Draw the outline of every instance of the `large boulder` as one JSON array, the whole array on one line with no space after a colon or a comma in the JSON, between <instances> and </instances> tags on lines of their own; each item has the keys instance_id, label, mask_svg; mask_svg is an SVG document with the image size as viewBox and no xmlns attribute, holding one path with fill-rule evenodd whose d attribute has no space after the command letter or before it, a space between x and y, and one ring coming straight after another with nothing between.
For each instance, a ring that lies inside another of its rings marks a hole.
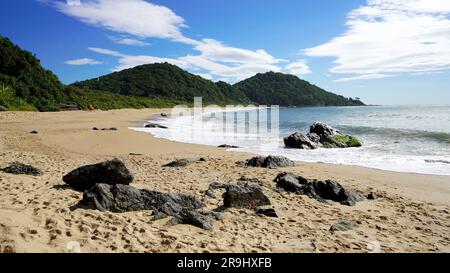
<instances>
[{"instance_id":1,"label":"large boulder","mask_svg":"<svg viewBox=\"0 0 450 273\"><path fill-rule=\"evenodd\" d=\"M132 182L134 178L123 162L117 159L112 160L92 165L84 166L76 169L69 173L63 177L63 181L69 185L76 190L81 191L88 190L98 183L113 185L119 184L128 185Z\"/></svg>"},{"instance_id":2,"label":"large boulder","mask_svg":"<svg viewBox=\"0 0 450 273\"><path fill-rule=\"evenodd\" d=\"M268 168L273 169L280 168L291 167L295 166L295 162L285 157L281 156L270 156L266 157L258 156L259 157L254 157L248 160L244 163L240 164L242 162L238 162L238 165L240 165L244 167L253 167Z\"/></svg>"},{"instance_id":3,"label":"large boulder","mask_svg":"<svg viewBox=\"0 0 450 273\"><path fill-rule=\"evenodd\" d=\"M331 139L333 137L337 135L341 135L340 131L326 124L319 122L315 122L310 128L310 132L311 134L315 134L319 136L321 140L327 139Z\"/></svg>"},{"instance_id":4,"label":"large boulder","mask_svg":"<svg viewBox=\"0 0 450 273\"><path fill-rule=\"evenodd\" d=\"M119 213L134 211L152 210L157 219L168 217L173 217L171 224L190 224L205 229L212 229L215 220L221 220L221 215L214 212L197 211L205 205L193 196L189 195L168 193L162 193L145 189L137 189L131 186L118 184L117 185L97 184L93 187L84 193L83 199L79 203L79 207Z\"/></svg>"},{"instance_id":5,"label":"large boulder","mask_svg":"<svg viewBox=\"0 0 450 273\"><path fill-rule=\"evenodd\" d=\"M260 186L256 184L247 183L243 182L239 182L236 184L229 184L224 195L224 207L229 208L240 208L255 209L259 207L264 206L271 205L269 198L264 194Z\"/></svg>"},{"instance_id":6,"label":"large boulder","mask_svg":"<svg viewBox=\"0 0 450 273\"><path fill-rule=\"evenodd\" d=\"M284 139L285 146L289 148L302 149L317 149L320 145L320 138L315 134L309 134L311 133L305 134L299 133L297 132L285 138Z\"/></svg>"},{"instance_id":7,"label":"large boulder","mask_svg":"<svg viewBox=\"0 0 450 273\"><path fill-rule=\"evenodd\" d=\"M358 202L365 200L364 195L358 191L350 188L344 187L336 181L326 180L327 181L309 180L299 176L297 176L291 173L281 173L275 178L274 182L276 182L278 187L290 192L294 192L301 195L306 195L316 199L322 202L329 200L340 203L343 205L354 206Z\"/></svg>"},{"instance_id":8,"label":"large boulder","mask_svg":"<svg viewBox=\"0 0 450 273\"><path fill-rule=\"evenodd\" d=\"M285 146L289 148L304 149L316 149L321 147L326 148L340 148L361 147L362 145L361 141L357 138L353 136L343 134L338 130L330 126L320 122L315 122L310 128L310 132L305 134L301 133L295 133L285 138L284 139Z\"/></svg>"},{"instance_id":9,"label":"large boulder","mask_svg":"<svg viewBox=\"0 0 450 273\"><path fill-rule=\"evenodd\" d=\"M30 165L28 165L18 162L14 162L9 166L0 170L6 173L18 175L25 175L38 176L42 175L42 171Z\"/></svg>"}]
</instances>

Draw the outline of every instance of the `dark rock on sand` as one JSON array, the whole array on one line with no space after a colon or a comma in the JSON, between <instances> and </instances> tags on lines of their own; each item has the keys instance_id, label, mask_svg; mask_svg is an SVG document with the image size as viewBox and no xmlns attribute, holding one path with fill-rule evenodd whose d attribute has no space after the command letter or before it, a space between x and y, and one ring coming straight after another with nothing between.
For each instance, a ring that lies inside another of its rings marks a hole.
<instances>
[{"instance_id":1,"label":"dark rock on sand","mask_svg":"<svg viewBox=\"0 0 450 273\"><path fill-rule=\"evenodd\" d=\"M257 167L274 169L279 168L291 167L295 166L295 163L287 158L282 156L272 156L264 157L258 156L260 157L255 157L248 160L244 163L243 162L239 162L235 163L239 166L246 167Z\"/></svg>"},{"instance_id":2,"label":"dark rock on sand","mask_svg":"<svg viewBox=\"0 0 450 273\"><path fill-rule=\"evenodd\" d=\"M145 128L153 128L164 129L168 129L168 127L154 123L149 123L151 124L147 124L146 123Z\"/></svg>"},{"instance_id":3,"label":"dark rock on sand","mask_svg":"<svg viewBox=\"0 0 450 273\"><path fill-rule=\"evenodd\" d=\"M329 200L341 203L343 205L354 206L358 202L362 201L366 198L359 191L349 188L344 187L335 181L328 180L324 181L312 180L308 180L300 176L296 176L291 173L281 173L275 178L274 182L276 182L278 187L282 188L287 191L303 195L307 195L320 201L325 202L325 200Z\"/></svg>"},{"instance_id":4,"label":"dark rock on sand","mask_svg":"<svg viewBox=\"0 0 450 273\"><path fill-rule=\"evenodd\" d=\"M273 208L257 208L256 211L257 214L264 215L268 217L277 218L278 216L275 209Z\"/></svg>"},{"instance_id":5,"label":"dark rock on sand","mask_svg":"<svg viewBox=\"0 0 450 273\"><path fill-rule=\"evenodd\" d=\"M229 208L241 208L254 209L258 207L263 206L271 205L269 198L265 195L259 185L241 182L236 183L238 184L229 184L224 195L224 207Z\"/></svg>"},{"instance_id":6,"label":"dark rock on sand","mask_svg":"<svg viewBox=\"0 0 450 273\"><path fill-rule=\"evenodd\" d=\"M375 193L371 192L373 193L369 193L367 197L368 200L375 200L379 198L379 196Z\"/></svg>"},{"instance_id":7,"label":"dark rock on sand","mask_svg":"<svg viewBox=\"0 0 450 273\"><path fill-rule=\"evenodd\" d=\"M31 131L30 134L38 134L38 132L36 131Z\"/></svg>"},{"instance_id":8,"label":"dark rock on sand","mask_svg":"<svg viewBox=\"0 0 450 273\"><path fill-rule=\"evenodd\" d=\"M96 127L94 127L93 129L94 131L98 131L100 130Z\"/></svg>"},{"instance_id":9,"label":"dark rock on sand","mask_svg":"<svg viewBox=\"0 0 450 273\"><path fill-rule=\"evenodd\" d=\"M208 189L205 193L205 197L206 196L213 199L216 198L215 194L215 190L222 189L226 189L228 186L228 184L220 183L213 183L211 184L210 184Z\"/></svg>"},{"instance_id":10,"label":"dark rock on sand","mask_svg":"<svg viewBox=\"0 0 450 273\"><path fill-rule=\"evenodd\" d=\"M23 164L19 162L14 162L9 166L0 170L6 173L18 175L26 175L39 176L43 174L41 170L30 165Z\"/></svg>"},{"instance_id":11,"label":"dark rock on sand","mask_svg":"<svg viewBox=\"0 0 450 273\"><path fill-rule=\"evenodd\" d=\"M114 127L110 128L103 128L102 131L118 131L118 129Z\"/></svg>"},{"instance_id":12,"label":"dark rock on sand","mask_svg":"<svg viewBox=\"0 0 450 273\"><path fill-rule=\"evenodd\" d=\"M224 144L217 147L219 148L223 148L236 149L241 147L238 146Z\"/></svg>"},{"instance_id":13,"label":"dark rock on sand","mask_svg":"<svg viewBox=\"0 0 450 273\"><path fill-rule=\"evenodd\" d=\"M88 190L98 183L113 185L119 184L128 185L132 182L134 178L123 162L115 158L114 160L96 164L94 165L89 165L78 168L63 177L63 181L69 185L76 190L81 191Z\"/></svg>"},{"instance_id":14,"label":"dark rock on sand","mask_svg":"<svg viewBox=\"0 0 450 273\"><path fill-rule=\"evenodd\" d=\"M355 229L356 228L359 226L358 224L348 220L343 220L334 224L330 227L330 231L335 232L343 232Z\"/></svg>"},{"instance_id":15,"label":"dark rock on sand","mask_svg":"<svg viewBox=\"0 0 450 273\"><path fill-rule=\"evenodd\" d=\"M338 130L330 126L319 122L315 122L310 128L310 132L305 134L301 133L295 133L288 137L284 139L285 146L289 148L304 149L316 149L321 147L328 148L340 148L359 147L363 146L360 140L353 136L343 134Z\"/></svg>"},{"instance_id":16,"label":"dark rock on sand","mask_svg":"<svg viewBox=\"0 0 450 273\"><path fill-rule=\"evenodd\" d=\"M5 107L1 105L0 106L0 112L5 112L9 110Z\"/></svg>"},{"instance_id":17,"label":"dark rock on sand","mask_svg":"<svg viewBox=\"0 0 450 273\"><path fill-rule=\"evenodd\" d=\"M145 189L140 190L130 186L118 184L117 185L97 184L94 187L84 193L83 199L80 201L79 206L85 208L120 213L132 211L151 210L157 219L165 218L170 216L174 217L171 224L190 224L205 229L212 229L215 220L221 220L221 215L214 212L197 211L205 205L193 196L181 194L162 193Z\"/></svg>"},{"instance_id":18,"label":"dark rock on sand","mask_svg":"<svg viewBox=\"0 0 450 273\"><path fill-rule=\"evenodd\" d=\"M208 161L207 160L206 158L201 158L199 159L178 159L165 165L162 166L165 167L174 167L172 168L181 167L185 167L189 165L195 163Z\"/></svg>"}]
</instances>

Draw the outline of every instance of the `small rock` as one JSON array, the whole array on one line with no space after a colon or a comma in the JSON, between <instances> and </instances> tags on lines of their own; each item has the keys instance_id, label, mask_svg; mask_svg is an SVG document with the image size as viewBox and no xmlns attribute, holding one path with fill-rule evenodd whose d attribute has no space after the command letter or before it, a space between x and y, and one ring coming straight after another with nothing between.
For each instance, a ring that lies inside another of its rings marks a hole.
<instances>
[{"instance_id":1,"label":"small rock","mask_svg":"<svg viewBox=\"0 0 450 273\"><path fill-rule=\"evenodd\" d=\"M367 197L368 200L375 200L379 198L377 194L372 192L373 193L369 193Z\"/></svg>"},{"instance_id":2,"label":"small rock","mask_svg":"<svg viewBox=\"0 0 450 273\"><path fill-rule=\"evenodd\" d=\"M118 184L128 185L132 182L134 178L123 162L117 159L112 160L92 165L84 166L76 169L63 177L63 181L75 189L75 190L82 191L88 190L98 183L113 185Z\"/></svg>"},{"instance_id":3,"label":"small rock","mask_svg":"<svg viewBox=\"0 0 450 273\"><path fill-rule=\"evenodd\" d=\"M330 231L335 232L343 232L347 231L352 230L358 227L359 225L351 221L347 220L343 220L339 222L334 224L330 227Z\"/></svg>"},{"instance_id":4,"label":"small rock","mask_svg":"<svg viewBox=\"0 0 450 273\"><path fill-rule=\"evenodd\" d=\"M118 129L114 127L110 128L103 128L102 131L118 131Z\"/></svg>"},{"instance_id":5,"label":"small rock","mask_svg":"<svg viewBox=\"0 0 450 273\"><path fill-rule=\"evenodd\" d=\"M165 165L162 166L165 167L174 167L172 168L181 167L185 167L191 164L199 162L205 162L206 160L205 158L202 158L198 159L178 159Z\"/></svg>"},{"instance_id":6,"label":"small rock","mask_svg":"<svg viewBox=\"0 0 450 273\"><path fill-rule=\"evenodd\" d=\"M36 131L31 131L30 134L38 134L38 132Z\"/></svg>"},{"instance_id":7,"label":"small rock","mask_svg":"<svg viewBox=\"0 0 450 273\"><path fill-rule=\"evenodd\" d=\"M94 127L93 129L94 131L98 131L100 130L96 127Z\"/></svg>"},{"instance_id":8,"label":"small rock","mask_svg":"<svg viewBox=\"0 0 450 273\"><path fill-rule=\"evenodd\" d=\"M161 113L161 117L163 117L167 118L169 116L167 114L163 113Z\"/></svg>"},{"instance_id":9,"label":"small rock","mask_svg":"<svg viewBox=\"0 0 450 273\"><path fill-rule=\"evenodd\" d=\"M149 128L164 129L168 129L168 127L158 124L154 123L148 123L150 124L146 124L145 127L145 128Z\"/></svg>"},{"instance_id":10,"label":"small rock","mask_svg":"<svg viewBox=\"0 0 450 273\"><path fill-rule=\"evenodd\" d=\"M0 106L0 112L5 112L9 110L5 107L1 105Z\"/></svg>"},{"instance_id":11,"label":"small rock","mask_svg":"<svg viewBox=\"0 0 450 273\"><path fill-rule=\"evenodd\" d=\"M205 197L206 196L213 199L216 198L214 191L220 189L226 189L228 186L228 184L220 183L214 183L210 184L208 189L205 193Z\"/></svg>"},{"instance_id":12,"label":"small rock","mask_svg":"<svg viewBox=\"0 0 450 273\"><path fill-rule=\"evenodd\" d=\"M257 208L256 213L259 214L264 215L268 217L277 218L278 216L275 209L273 208Z\"/></svg>"},{"instance_id":13,"label":"small rock","mask_svg":"<svg viewBox=\"0 0 450 273\"><path fill-rule=\"evenodd\" d=\"M295 163L287 158L282 156L270 156L266 157L258 156L259 157L254 157L248 160L244 163L240 162L236 162L236 166L253 167L268 168L272 169L281 168L291 167L295 166Z\"/></svg>"},{"instance_id":14,"label":"small rock","mask_svg":"<svg viewBox=\"0 0 450 273\"><path fill-rule=\"evenodd\" d=\"M14 162L9 166L3 169L0 169L2 172L18 175L26 175L39 176L43 174L42 171L30 165L23 164L19 162Z\"/></svg>"},{"instance_id":15,"label":"small rock","mask_svg":"<svg viewBox=\"0 0 450 273\"><path fill-rule=\"evenodd\" d=\"M238 146L224 144L217 147L219 148L223 148L236 149L241 147Z\"/></svg>"}]
</instances>

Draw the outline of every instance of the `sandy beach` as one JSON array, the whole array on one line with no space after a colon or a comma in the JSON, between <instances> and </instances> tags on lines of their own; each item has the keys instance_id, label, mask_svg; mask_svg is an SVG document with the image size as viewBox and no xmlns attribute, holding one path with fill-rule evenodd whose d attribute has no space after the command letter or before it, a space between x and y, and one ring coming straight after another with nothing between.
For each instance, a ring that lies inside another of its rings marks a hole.
<instances>
[{"instance_id":1,"label":"sandy beach","mask_svg":"<svg viewBox=\"0 0 450 273\"><path fill-rule=\"evenodd\" d=\"M52 113L8 112L0 113L0 169L15 161L32 165L44 171L42 176L14 175L0 172L0 252L70 252L70 245L78 241L81 252L331 252L450 252L450 177L390 172L360 167L297 162L295 167L275 170L237 167L234 162L251 158L251 154L231 152L219 148L179 143L154 138L149 134L128 130L134 126L141 126L152 116L167 110L125 110L89 112L64 112ZM168 226L169 219L154 220L151 211L131 212L122 214L70 208L81 200L83 194L65 187L61 177L78 167L115 158L122 160L135 176L132 186L166 192L183 193L195 195L212 209L222 205L222 198L208 199L203 196L210 184L216 182L231 183L242 177L258 179L277 212L279 218L269 218L257 215L253 210L229 209L224 212L224 219L215 223L214 230L209 231L186 225ZM310 198L276 190L273 180L280 172L289 172L313 179L333 179L344 185L357 189L366 194L373 192L382 197L376 200L362 202L351 208L334 203L325 204ZM205 157L208 161L170 170L161 166L175 159ZM353 230L342 232L330 232L330 226L344 219L359 224ZM103 128L116 127L118 131L94 131L92 127ZM35 130L39 134L29 134Z\"/></svg>"}]
</instances>

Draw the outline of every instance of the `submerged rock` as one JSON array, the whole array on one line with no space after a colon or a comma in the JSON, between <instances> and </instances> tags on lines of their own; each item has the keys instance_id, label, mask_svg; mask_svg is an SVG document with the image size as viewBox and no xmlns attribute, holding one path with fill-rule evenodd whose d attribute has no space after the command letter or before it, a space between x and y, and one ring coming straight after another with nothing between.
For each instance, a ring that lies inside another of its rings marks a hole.
<instances>
[{"instance_id":1,"label":"submerged rock","mask_svg":"<svg viewBox=\"0 0 450 273\"><path fill-rule=\"evenodd\" d=\"M221 220L221 215L214 212L197 211L205 205L193 196L189 195L168 193L162 193L145 189L140 190L130 186L118 184L117 185L97 184L94 187L84 193L83 199L79 202L79 206L85 208L118 213L146 210L152 210L155 217L159 219L171 216L174 217L171 224L190 224L205 229L212 229L215 220Z\"/></svg>"},{"instance_id":2,"label":"submerged rock","mask_svg":"<svg viewBox=\"0 0 450 273\"><path fill-rule=\"evenodd\" d=\"M43 174L41 170L30 165L23 164L19 162L13 162L11 165L5 168L1 169L0 170L6 173L20 175L26 175L39 176Z\"/></svg>"},{"instance_id":3,"label":"submerged rock","mask_svg":"<svg viewBox=\"0 0 450 273\"><path fill-rule=\"evenodd\" d=\"M291 167L295 166L295 162L285 157L281 156L271 156L265 157L259 156L250 159L245 162L237 162L238 167L239 166L246 167L257 167L274 169L279 168Z\"/></svg>"},{"instance_id":4,"label":"submerged rock","mask_svg":"<svg viewBox=\"0 0 450 273\"><path fill-rule=\"evenodd\" d=\"M285 146L289 148L304 149L316 149L321 147L326 148L340 148L361 147L362 145L361 141L357 138L353 136L343 134L338 130L330 126L319 122L315 122L310 128L310 132L306 134L300 133L295 133L284 139Z\"/></svg>"},{"instance_id":5,"label":"submerged rock","mask_svg":"<svg viewBox=\"0 0 450 273\"><path fill-rule=\"evenodd\" d=\"M123 162L117 159L112 160L92 165L84 166L76 169L63 177L63 181L69 185L76 190L81 191L88 190L98 183L113 185L119 184L128 185L132 182L134 178Z\"/></svg>"},{"instance_id":6,"label":"submerged rock","mask_svg":"<svg viewBox=\"0 0 450 273\"><path fill-rule=\"evenodd\" d=\"M324 181L312 180L308 180L300 176L297 176L291 173L281 173L274 180L277 184L277 186L289 192L293 192L302 195L306 195L316 199L322 202L329 200L341 203L343 205L354 206L356 203L365 200L363 194L356 190L342 186L338 182L329 180Z\"/></svg>"},{"instance_id":7,"label":"submerged rock","mask_svg":"<svg viewBox=\"0 0 450 273\"><path fill-rule=\"evenodd\" d=\"M269 198L264 194L260 186L255 184L247 183L243 182L239 182L236 184L231 184L227 186L226 191L224 195L224 207L229 208L240 208L255 209L258 207L264 206L271 205Z\"/></svg>"}]
</instances>

